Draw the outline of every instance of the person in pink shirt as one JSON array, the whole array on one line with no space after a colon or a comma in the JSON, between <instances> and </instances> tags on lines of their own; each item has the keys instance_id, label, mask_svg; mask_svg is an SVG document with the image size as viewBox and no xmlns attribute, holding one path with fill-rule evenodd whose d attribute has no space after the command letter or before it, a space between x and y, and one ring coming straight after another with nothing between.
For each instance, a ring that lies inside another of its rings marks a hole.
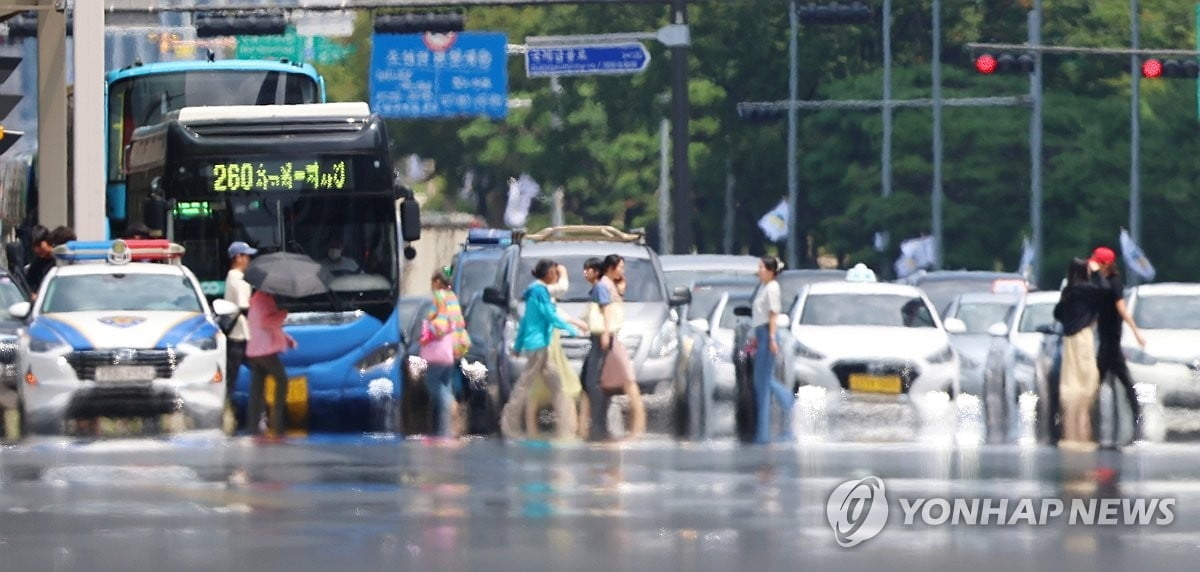
<instances>
[{"instance_id":1,"label":"person in pink shirt","mask_svg":"<svg viewBox=\"0 0 1200 572\"><path fill-rule=\"evenodd\" d=\"M265 408L265 390L266 378L269 374L276 379L274 402L272 409L268 414L270 433L275 436L282 436L285 428L286 402L288 379L279 354L298 345L296 341L282 329L289 312L277 307L274 295L258 290L251 297L247 318L250 334L246 349L246 356L252 375L247 412L246 430L252 435L259 433L259 421Z\"/></svg>"}]
</instances>

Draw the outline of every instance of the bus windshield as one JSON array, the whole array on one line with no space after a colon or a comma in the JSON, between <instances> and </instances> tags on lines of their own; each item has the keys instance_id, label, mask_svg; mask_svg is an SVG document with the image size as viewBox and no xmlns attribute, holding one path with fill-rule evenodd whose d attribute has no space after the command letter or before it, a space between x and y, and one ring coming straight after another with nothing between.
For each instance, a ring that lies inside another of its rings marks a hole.
<instances>
[{"instance_id":1,"label":"bus windshield","mask_svg":"<svg viewBox=\"0 0 1200 572\"><path fill-rule=\"evenodd\" d=\"M108 171L110 181L123 181L124 149L136 128L160 122L167 113L187 107L198 106L297 104L317 103L320 97L318 85L314 79L298 70L294 73L257 70L225 70L216 69L172 72L137 76L117 81L110 87L108 117L110 149Z\"/></svg>"},{"instance_id":2,"label":"bus windshield","mask_svg":"<svg viewBox=\"0 0 1200 572\"><path fill-rule=\"evenodd\" d=\"M211 200L178 202L173 211L173 235L187 249L183 262L196 274L207 296L221 296L227 269L225 251L233 241L245 241L259 250L259 255L285 250L306 255L329 271L331 295L303 300L297 308L312 311L341 311L362 310L377 316L385 316L391 311L398 286L396 210L393 197L386 194L376 194L272 193L251 196L231 195Z\"/></svg>"}]
</instances>

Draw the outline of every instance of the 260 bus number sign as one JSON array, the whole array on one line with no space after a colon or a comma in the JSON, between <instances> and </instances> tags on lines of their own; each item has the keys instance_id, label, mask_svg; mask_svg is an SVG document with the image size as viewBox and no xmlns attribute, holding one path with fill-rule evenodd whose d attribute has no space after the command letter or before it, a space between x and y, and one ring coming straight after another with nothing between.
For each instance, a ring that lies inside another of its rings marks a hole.
<instances>
[{"instance_id":1,"label":"260 bus number sign","mask_svg":"<svg viewBox=\"0 0 1200 572\"><path fill-rule=\"evenodd\" d=\"M237 162L219 163L211 165L206 173L208 191L214 192L265 191L329 190L342 190L347 188L349 184L347 160L279 161Z\"/></svg>"}]
</instances>

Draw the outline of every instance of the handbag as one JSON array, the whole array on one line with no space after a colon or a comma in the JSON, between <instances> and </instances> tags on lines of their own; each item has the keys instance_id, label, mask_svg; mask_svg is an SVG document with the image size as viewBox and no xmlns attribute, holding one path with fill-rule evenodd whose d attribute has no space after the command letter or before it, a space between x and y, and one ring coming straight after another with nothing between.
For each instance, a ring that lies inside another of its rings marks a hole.
<instances>
[{"instance_id":1,"label":"handbag","mask_svg":"<svg viewBox=\"0 0 1200 572\"><path fill-rule=\"evenodd\" d=\"M585 318L586 323L591 334L602 334L605 330L605 322L603 312L598 303L590 302L587 307L587 312Z\"/></svg>"},{"instance_id":2,"label":"handbag","mask_svg":"<svg viewBox=\"0 0 1200 572\"><path fill-rule=\"evenodd\" d=\"M622 394L628 384L636 381L632 362L624 345L620 340L613 336L612 342L603 362L600 379L601 389L608 394Z\"/></svg>"},{"instance_id":3,"label":"handbag","mask_svg":"<svg viewBox=\"0 0 1200 572\"><path fill-rule=\"evenodd\" d=\"M431 364L449 365L455 363L454 346L454 335L447 335L437 336L429 320L424 320L422 325L421 346L419 354L422 359Z\"/></svg>"}]
</instances>

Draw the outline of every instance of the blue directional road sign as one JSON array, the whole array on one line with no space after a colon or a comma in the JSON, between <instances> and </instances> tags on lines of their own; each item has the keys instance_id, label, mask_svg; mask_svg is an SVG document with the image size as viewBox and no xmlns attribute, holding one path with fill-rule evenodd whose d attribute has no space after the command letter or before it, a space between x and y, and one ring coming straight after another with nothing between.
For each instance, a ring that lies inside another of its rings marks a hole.
<instances>
[{"instance_id":1,"label":"blue directional road sign","mask_svg":"<svg viewBox=\"0 0 1200 572\"><path fill-rule=\"evenodd\" d=\"M651 58L648 49L640 42L590 45L534 46L527 47L525 62L528 77L539 77L595 75L634 74L644 71L648 66Z\"/></svg>"},{"instance_id":2,"label":"blue directional road sign","mask_svg":"<svg viewBox=\"0 0 1200 572\"><path fill-rule=\"evenodd\" d=\"M373 110L386 118L416 118L482 116L503 119L507 113L507 38L502 33L461 32L445 34L375 34L373 38L370 77L370 102Z\"/></svg>"}]
</instances>

